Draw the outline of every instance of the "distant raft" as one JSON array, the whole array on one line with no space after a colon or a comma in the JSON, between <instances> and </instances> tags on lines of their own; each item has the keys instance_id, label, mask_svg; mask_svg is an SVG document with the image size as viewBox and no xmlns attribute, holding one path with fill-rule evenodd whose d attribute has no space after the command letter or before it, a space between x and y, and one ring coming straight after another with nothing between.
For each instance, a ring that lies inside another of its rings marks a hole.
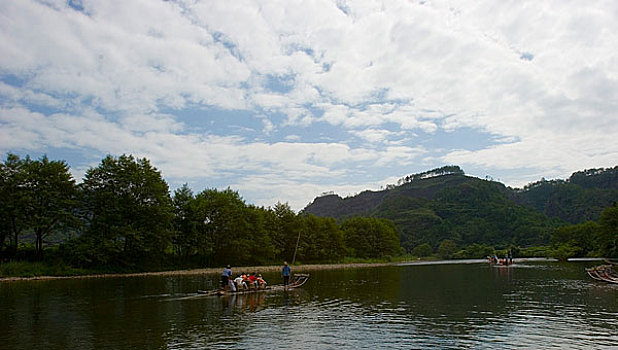
<instances>
[{"instance_id":1,"label":"distant raft","mask_svg":"<svg viewBox=\"0 0 618 350\"><path fill-rule=\"evenodd\" d=\"M596 280L617 284L618 284L618 273L614 269L612 265L601 265L590 268L586 268L586 271L590 277Z\"/></svg>"},{"instance_id":2,"label":"distant raft","mask_svg":"<svg viewBox=\"0 0 618 350\"><path fill-rule=\"evenodd\" d=\"M236 291L232 291L220 289L207 291L203 290L198 290L198 294L205 296L220 296L227 295L248 294L264 292L277 291L281 291L290 289L294 289L300 287L308 281L310 274L295 274L291 277L289 285L282 285L284 284L277 285L267 286L263 288L257 288L241 289Z\"/></svg>"}]
</instances>

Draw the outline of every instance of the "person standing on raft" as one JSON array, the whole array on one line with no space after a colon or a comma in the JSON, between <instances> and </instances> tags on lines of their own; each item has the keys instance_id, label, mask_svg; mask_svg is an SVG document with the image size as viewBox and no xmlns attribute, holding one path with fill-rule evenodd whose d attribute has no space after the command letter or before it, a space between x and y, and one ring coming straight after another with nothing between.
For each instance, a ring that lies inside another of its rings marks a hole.
<instances>
[{"instance_id":1,"label":"person standing on raft","mask_svg":"<svg viewBox=\"0 0 618 350\"><path fill-rule=\"evenodd\" d=\"M229 281L232 275L231 266L229 265L227 265L225 269L223 271L221 277L221 283L222 289L227 290L228 284L229 286Z\"/></svg>"},{"instance_id":2,"label":"person standing on raft","mask_svg":"<svg viewBox=\"0 0 618 350\"><path fill-rule=\"evenodd\" d=\"M291 269L287 262L284 262L284 265L282 269L283 282L284 286L286 286L290 283L289 282L291 271Z\"/></svg>"}]
</instances>

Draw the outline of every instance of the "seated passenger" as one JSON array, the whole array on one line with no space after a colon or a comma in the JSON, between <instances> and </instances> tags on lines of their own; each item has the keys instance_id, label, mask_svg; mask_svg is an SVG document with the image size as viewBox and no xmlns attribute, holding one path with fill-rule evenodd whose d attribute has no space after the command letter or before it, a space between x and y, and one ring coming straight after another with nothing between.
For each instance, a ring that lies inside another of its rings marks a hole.
<instances>
[{"instance_id":1,"label":"seated passenger","mask_svg":"<svg viewBox=\"0 0 618 350\"><path fill-rule=\"evenodd\" d=\"M249 277L249 287L252 288L257 288L257 282L256 284L257 278L256 274L254 271Z\"/></svg>"},{"instance_id":2,"label":"seated passenger","mask_svg":"<svg viewBox=\"0 0 618 350\"><path fill-rule=\"evenodd\" d=\"M242 274L243 281L248 288L250 287L250 283L249 274L245 273Z\"/></svg>"},{"instance_id":3,"label":"seated passenger","mask_svg":"<svg viewBox=\"0 0 618 350\"><path fill-rule=\"evenodd\" d=\"M239 290L243 289L247 289L247 286L243 279L242 275L238 275L234 280L235 283L238 289Z\"/></svg>"},{"instance_id":4,"label":"seated passenger","mask_svg":"<svg viewBox=\"0 0 618 350\"><path fill-rule=\"evenodd\" d=\"M267 283L263 278L261 274L258 274L256 281L259 288L264 289L266 288Z\"/></svg>"}]
</instances>

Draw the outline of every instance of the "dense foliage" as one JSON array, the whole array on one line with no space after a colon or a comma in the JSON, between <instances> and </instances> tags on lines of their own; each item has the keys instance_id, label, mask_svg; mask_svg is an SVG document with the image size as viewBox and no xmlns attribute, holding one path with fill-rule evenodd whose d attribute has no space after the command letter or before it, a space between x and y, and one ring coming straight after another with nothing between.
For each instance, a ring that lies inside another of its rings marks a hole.
<instances>
[{"instance_id":1,"label":"dense foliage","mask_svg":"<svg viewBox=\"0 0 618 350\"><path fill-rule=\"evenodd\" d=\"M514 249L518 247L551 246L549 254L560 256L617 255L609 248L600 249L599 229L594 221L602 218L601 212L618 199L618 168L588 170L574 173L568 181L543 181L529 185L520 190L511 189L498 182L465 176L459 167L450 166L404 177L397 186L390 186L381 191L366 191L352 197L341 198L333 194L317 198L303 211L321 216L328 216L343 220L350 217L365 216L391 219L400 233L400 244L408 252L417 256L427 255L429 250L440 253L440 247L446 239L459 246L459 252L453 257L482 257L496 249ZM556 243L561 231L584 230L583 237L575 240L569 239ZM584 226L572 228L569 222ZM604 244L610 244L611 238L607 238Z\"/></svg>"},{"instance_id":2,"label":"dense foliage","mask_svg":"<svg viewBox=\"0 0 618 350\"><path fill-rule=\"evenodd\" d=\"M552 255L557 258L562 259L573 257L598 256L611 257L618 257L618 206L615 202L611 207L606 208L602 213L598 222L590 221L584 223L556 228L551 235L551 241L553 250Z\"/></svg>"},{"instance_id":3,"label":"dense foliage","mask_svg":"<svg viewBox=\"0 0 618 350\"><path fill-rule=\"evenodd\" d=\"M597 240L597 244L600 254L604 256L618 257L618 204L614 202L613 206L605 209L601 215L599 220L600 230Z\"/></svg>"},{"instance_id":4,"label":"dense foliage","mask_svg":"<svg viewBox=\"0 0 618 350\"><path fill-rule=\"evenodd\" d=\"M510 198L508 189L501 184L455 173L418 179L388 190L377 192L364 192L354 197L343 199L336 197L319 198L311 205L305 208L305 212L343 219L360 215L390 219L395 223L400 233L400 245L408 252L412 252L417 246L428 244L436 252L443 240L449 239L461 248L473 244L485 244L497 247L542 245L549 243L549 238L553 228L562 224L559 220L550 218L532 208L518 204ZM333 214L329 215L322 210L324 206Z\"/></svg>"},{"instance_id":5,"label":"dense foliage","mask_svg":"<svg viewBox=\"0 0 618 350\"><path fill-rule=\"evenodd\" d=\"M43 157L39 160L33 160L28 157L21 159L17 155L9 154L6 161L0 165L0 194L3 198L0 202L0 252L16 256L20 237L27 229L34 237L36 257L41 258L43 251L43 240L53 232L76 224L77 220L75 216L77 189L67 164L62 161L50 161L47 157ZM4 244L8 238L8 244Z\"/></svg>"},{"instance_id":6,"label":"dense foliage","mask_svg":"<svg viewBox=\"0 0 618 350\"><path fill-rule=\"evenodd\" d=\"M168 186L157 169L146 159L137 159L129 155L105 157L98 166L87 170L82 184L76 185L65 162L49 161L45 156L39 160L22 159L11 153L0 167L1 193L5 199L0 208L0 257L4 260L40 260L48 258L79 268L118 270L140 270L167 267L218 266L228 264L264 264L283 261L324 262L341 260L357 246L346 246L346 236L362 237L350 225L344 230L335 219L296 214L287 204L277 203L272 209L247 205L235 190L206 189L196 195L185 185L170 194ZM368 228L362 225L357 228L376 237L369 253L358 256L379 257L397 255L399 247L396 226L386 220L367 219ZM47 244L47 256L43 256L44 240L54 234L56 244Z\"/></svg>"},{"instance_id":7,"label":"dense foliage","mask_svg":"<svg viewBox=\"0 0 618 350\"><path fill-rule=\"evenodd\" d=\"M546 210L535 210L535 200L550 187L543 182L515 191L499 183L466 176L459 167L451 166L405 177L400 184L378 192L367 191L346 199L331 195L319 198L298 215L286 204L278 203L271 208L248 206L235 190L205 189L195 195L186 184L171 194L167 183L147 159L137 159L129 155L105 157L99 165L88 170L81 184L77 185L64 161L51 161L46 157L36 160L9 154L0 169L0 261L52 259L64 271L81 271L73 269L141 270L177 267L266 264L280 261L332 262L344 259L387 259L405 253L420 257L435 255L444 258L477 258L496 253L495 249L510 250L516 254L543 254L563 258L575 256L618 256L618 206L606 206L594 219L570 225L561 219L548 217ZM564 205L576 203L580 212L595 212L604 201L617 199L613 191L617 188L614 168L575 173L568 182L556 182L555 186L570 186L560 190ZM586 206L581 198L588 198L600 188L607 192L593 205Z\"/></svg>"},{"instance_id":8,"label":"dense foliage","mask_svg":"<svg viewBox=\"0 0 618 350\"><path fill-rule=\"evenodd\" d=\"M83 234L77 242L87 249L67 249L67 251L75 254L73 261L82 264L103 265L117 262L129 266L137 265L145 261L156 261L160 259L171 242L171 225L173 217L173 208L167 183L163 180L159 172L145 159L135 159L131 156L124 155L117 158L106 156L98 167L89 169L80 188L82 196L80 211L84 220Z\"/></svg>"},{"instance_id":9,"label":"dense foliage","mask_svg":"<svg viewBox=\"0 0 618 350\"><path fill-rule=\"evenodd\" d=\"M555 217L570 223L575 224L590 220L597 220L604 209L618 199L618 166L606 169L590 169L574 173L566 180L543 180L527 185L523 189L514 191L513 197L516 202L529 206L551 217Z\"/></svg>"},{"instance_id":10,"label":"dense foliage","mask_svg":"<svg viewBox=\"0 0 618 350\"><path fill-rule=\"evenodd\" d=\"M386 256L393 256L398 254L400 249L398 230L392 221L378 218L364 218L358 217L345 220L342 224L346 245L350 251L349 255L364 258L380 258Z\"/></svg>"}]
</instances>

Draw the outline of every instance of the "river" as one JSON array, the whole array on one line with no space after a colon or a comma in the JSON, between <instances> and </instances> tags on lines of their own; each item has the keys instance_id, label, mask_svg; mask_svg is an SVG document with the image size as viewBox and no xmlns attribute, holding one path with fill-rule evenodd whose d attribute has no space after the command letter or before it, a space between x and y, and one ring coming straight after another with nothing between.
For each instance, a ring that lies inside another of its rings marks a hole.
<instances>
[{"instance_id":1,"label":"river","mask_svg":"<svg viewBox=\"0 0 618 350\"><path fill-rule=\"evenodd\" d=\"M485 263L427 264L404 264L393 266L312 271L310 281L298 290L222 297L202 297L195 294L196 290L216 288L216 275L158 276L119 278L0 282L0 349L355 349L466 348L519 349L524 348L547 349L615 349L618 344L618 286L594 281L585 274L584 268L596 264L592 262L518 262L509 268L492 267ZM281 278L275 273L265 273L265 279L277 284Z\"/></svg>"}]
</instances>

